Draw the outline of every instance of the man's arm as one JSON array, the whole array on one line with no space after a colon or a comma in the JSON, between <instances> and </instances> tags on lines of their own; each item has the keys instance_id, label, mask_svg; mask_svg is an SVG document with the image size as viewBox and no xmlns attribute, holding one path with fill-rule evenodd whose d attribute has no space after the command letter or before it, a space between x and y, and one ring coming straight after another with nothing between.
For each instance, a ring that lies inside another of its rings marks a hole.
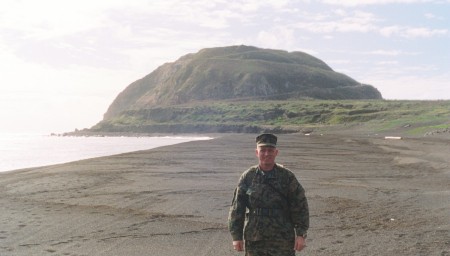
<instances>
[{"instance_id":1,"label":"man's arm","mask_svg":"<svg viewBox=\"0 0 450 256\"><path fill-rule=\"evenodd\" d=\"M290 210L291 216L295 229L297 237L301 237L304 240L303 234L305 236L309 227L309 209L307 199L305 195L305 191L304 189L295 177L294 177L290 184L290 193L291 191L290 200Z\"/></svg>"},{"instance_id":2,"label":"man's arm","mask_svg":"<svg viewBox=\"0 0 450 256\"><path fill-rule=\"evenodd\" d=\"M243 177L241 177L238 187L235 190L231 206L229 211L228 222L228 227L234 242L235 241L243 241L243 231L245 219L246 204L246 188Z\"/></svg>"}]
</instances>

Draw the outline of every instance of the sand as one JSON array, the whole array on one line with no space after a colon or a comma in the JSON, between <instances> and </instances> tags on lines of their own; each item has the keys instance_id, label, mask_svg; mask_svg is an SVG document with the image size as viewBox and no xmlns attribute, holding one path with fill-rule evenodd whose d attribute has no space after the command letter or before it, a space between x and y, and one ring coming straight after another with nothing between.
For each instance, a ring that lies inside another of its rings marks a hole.
<instances>
[{"instance_id":1,"label":"sand","mask_svg":"<svg viewBox=\"0 0 450 256\"><path fill-rule=\"evenodd\" d=\"M178 255L243 255L232 250L231 238L226 227L228 210L234 188L241 173L258 160L254 155L254 134L228 134L209 141L196 141L149 150L31 169L0 173L0 255L68 255L73 256L118 255L122 256L145 255L169 256ZM450 138L405 138L401 140L386 140L382 137L289 134L279 136L279 163L293 170L306 190L310 206L311 222L306 249L296 255L450 255Z\"/></svg>"}]
</instances>

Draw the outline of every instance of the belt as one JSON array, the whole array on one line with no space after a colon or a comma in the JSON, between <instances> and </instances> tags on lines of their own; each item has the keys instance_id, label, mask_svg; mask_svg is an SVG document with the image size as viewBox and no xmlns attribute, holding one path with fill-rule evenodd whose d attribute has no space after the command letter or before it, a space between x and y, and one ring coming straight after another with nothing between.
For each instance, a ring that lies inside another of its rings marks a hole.
<instances>
[{"instance_id":1,"label":"belt","mask_svg":"<svg viewBox=\"0 0 450 256\"><path fill-rule=\"evenodd\" d=\"M283 209L273 208L254 208L256 209L252 209L248 212L252 215L261 216L283 216Z\"/></svg>"}]
</instances>

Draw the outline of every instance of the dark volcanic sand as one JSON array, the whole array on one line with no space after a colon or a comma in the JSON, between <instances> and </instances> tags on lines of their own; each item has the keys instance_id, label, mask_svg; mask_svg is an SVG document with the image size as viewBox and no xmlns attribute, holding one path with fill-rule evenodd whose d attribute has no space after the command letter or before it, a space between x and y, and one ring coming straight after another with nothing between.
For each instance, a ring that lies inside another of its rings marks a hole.
<instances>
[{"instance_id":1,"label":"dark volcanic sand","mask_svg":"<svg viewBox=\"0 0 450 256\"><path fill-rule=\"evenodd\" d=\"M208 141L197 141L149 150L19 171L0 173L0 255L77 255L134 256L151 255L162 256L185 255L243 255L232 250L231 239L226 227L228 209L234 188L241 173L257 161L254 152L254 134L230 134ZM291 134L278 136L280 153L277 161L294 171L306 190L310 205L311 223L306 249L297 255L437 255L450 255L450 139L417 139L387 140L380 138Z\"/></svg>"}]
</instances>

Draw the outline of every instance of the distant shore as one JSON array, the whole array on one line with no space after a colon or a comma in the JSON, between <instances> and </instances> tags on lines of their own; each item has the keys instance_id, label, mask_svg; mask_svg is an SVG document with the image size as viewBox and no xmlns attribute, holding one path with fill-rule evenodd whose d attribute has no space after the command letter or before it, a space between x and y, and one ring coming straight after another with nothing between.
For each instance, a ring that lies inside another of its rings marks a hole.
<instances>
[{"instance_id":1,"label":"distant shore","mask_svg":"<svg viewBox=\"0 0 450 256\"><path fill-rule=\"evenodd\" d=\"M11 172L0 173L0 202L3 206L0 216L2 227L0 231L0 256L40 255L184 255L243 255L232 250L230 236L226 228L226 219L233 190L241 173L256 162L254 154L254 134L219 134L214 140L194 141L142 151ZM447 215L450 210L449 170L450 139L404 138L400 140L385 140L383 136L320 135L312 133L309 137L302 134L284 134L279 136L280 153L278 161L293 171L306 189L311 211L311 226L305 251L300 255L450 255L450 220Z\"/></svg>"}]
</instances>

